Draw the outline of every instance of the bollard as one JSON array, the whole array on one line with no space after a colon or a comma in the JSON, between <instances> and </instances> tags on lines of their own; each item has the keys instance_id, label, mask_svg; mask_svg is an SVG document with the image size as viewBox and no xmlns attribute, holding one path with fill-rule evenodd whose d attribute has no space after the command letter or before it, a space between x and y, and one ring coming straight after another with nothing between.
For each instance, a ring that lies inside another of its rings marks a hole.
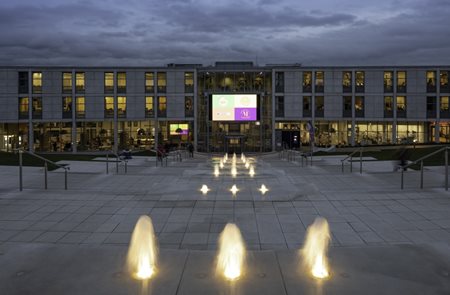
<instances>
[{"instance_id":1,"label":"bollard","mask_svg":"<svg viewBox=\"0 0 450 295\"><path fill-rule=\"evenodd\" d=\"M48 169L47 162L44 162L44 188L47 190L48 187L47 174Z\"/></svg>"}]
</instances>

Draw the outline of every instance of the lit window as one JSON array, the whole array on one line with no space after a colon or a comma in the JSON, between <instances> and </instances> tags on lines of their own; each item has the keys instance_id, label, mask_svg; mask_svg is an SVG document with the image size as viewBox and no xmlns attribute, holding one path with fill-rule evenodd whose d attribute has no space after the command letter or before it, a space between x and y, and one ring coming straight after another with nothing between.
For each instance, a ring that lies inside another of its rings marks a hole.
<instances>
[{"instance_id":1,"label":"lit window","mask_svg":"<svg viewBox=\"0 0 450 295\"><path fill-rule=\"evenodd\" d=\"M352 92L352 72L348 71L344 71L343 74L342 80L343 92Z\"/></svg>"},{"instance_id":2,"label":"lit window","mask_svg":"<svg viewBox=\"0 0 450 295\"><path fill-rule=\"evenodd\" d=\"M114 97L107 96L104 100L104 104L105 118L113 118L114 116Z\"/></svg>"},{"instance_id":3,"label":"lit window","mask_svg":"<svg viewBox=\"0 0 450 295\"><path fill-rule=\"evenodd\" d=\"M448 112L449 110L449 97L447 96L441 96L440 101L440 111L443 112Z\"/></svg>"},{"instance_id":4,"label":"lit window","mask_svg":"<svg viewBox=\"0 0 450 295\"><path fill-rule=\"evenodd\" d=\"M448 71L440 71L440 91L443 92L449 92L448 74Z\"/></svg>"},{"instance_id":5,"label":"lit window","mask_svg":"<svg viewBox=\"0 0 450 295\"><path fill-rule=\"evenodd\" d=\"M194 90L194 76L193 72L187 72L184 74L185 92L188 93L192 93Z\"/></svg>"},{"instance_id":6,"label":"lit window","mask_svg":"<svg viewBox=\"0 0 450 295\"><path fill-rule=\"evenodd\" d=\"M117 92L120 93L126 93L126 73L124 72L118 72L117 75Z\"/></svg>"},{"instance_id":7,"label":"lit window","mask_svg":"<svg viewBox=\"0 0 450 295\"><path fill-rule=\"evenodd\" d=\"M68 96L67 97L63 97L63 106L62 104L63 110L63 118L72 118L72 97Z\"/></svg>"},{"instance_id":8,"label":"lit window","mask_svg":"<svg viewBox=\"0 0 450 295\"><path fill-rule=\"evenodd\" d=\"M355 92L364 92L365 90L365 72L361 71L357 71L355 75Z\"/></svg>"},{"instance_id":9,"label":"lit window","mask_svg":"<svg viewBox=\"0 0 450 295\"><path fill-rule=\"evenodd\" d=\"M436 92L436 72L434 71L427 71L426 76L427 93L428 92Z\"/></svg>"},{"instance_id":10,"label":"lit window","mask_svg":"<svg viewBox=\"0 0 450 295\"><path fill-rule=\"evenodd\" d=\"M166 92L167 82L166 73L164 72L160 72L158 73L157 74L157 91L160 93L164 93Z\"/></svg>"},{"instance_id":11,"label":"lit window","mask_svg":"<svg viewBox=\"0 0 450 295\"><path fill-rule=\"evenodd\" d=\"M154 74L150 72L146 72L148 73L145 73L145 92L148 93L153 93L154 91Z\"/></svg>"},{"instance_id":12,"label":"lit window","mask_svg":"<svg viewBox=\"0 0 450 295\"><path fill-rule=\"evenodd\" d=\"M64 72L63 74L62 89L63 93L71 93L72 91L72 73L68 72Z\"/></svg>"},{"instance_id":13,"label":"lit window","mask_svg":"<svg viewBox=\"0 0 450 295\"><path fill-rule=\"evenodd\" d=\"M185 117L193 117L194 115L194 101L192 96L186 96L185 99Z\"/></svg>"},{"instance_id":14,"label":"lit window","mask_svg":"<svg viewBox=\"0 0 450 295\"><path fill-rule=\"evenodd\" d=\"M355 117L364 117L364 97L362 96L356 96L355 99Z\"/></svg>"},{"instance_id":15,"label":"lit window","mask_svg":"<svg viewBox=\"0 0 450 295\"><path fill-rule=\"evenodd\" d=\"M85 73L83 72L78 72L75 74L76 80L75 78L76 86L76 92L79 93L84 93L85 91Z\"/></svg>"},{"instance_id":16,"label":"lit window","mask_svg":"<svg viewBox=\"0 0 450 295\"><path fill-rule=\"evenodd\" d=\"M165 96L161 96L159 97L158 98L158 117L166 117L167 113L167 98Z\"/></svg>"},{"instance_id":17,"label":"lit window","mask_svg":"<svg viewBox=\"0 0 450 295\"><path fill-rule=\"evenodd\" d=\"M396 100L397 108L397 117L402 117L402 118L406 117L407 104L406 97L404 96L397 96L397 102Z\"/></svg>"},{"instance_id":18,"label":"lit window","mask_svg":"<svg viewBox=\"0 0 450 295\"><path fill-rule=\"evenodd\" d=\"M309 93L312 92L312 72L308 71L307 72L303 72L303 92Z\"/></svg>"},{"instance_id":19,"label":"lit window","mask_svg":"<svg viewBox=\"0 0 450 295\"><path fill-rule=\"evenodd\" d=\"M384 117L388 118L392 118L393 116L393 97L391 96L385 96L384 99Z\"/></svg>"},{"instance_id":20,"label":"lit window","mask_svg":"<svg viewBox=\"0 0 450 295\"><path fill-rule=\"evenodd\" d=\"M32 75L32 81L33 89L33 93L41 93L42 91L42 73L40 72L33 72Z\"/></svg>"},{"instance_id":21,"label":"lit window","mask_svg":"<svg viewBox=\"0 0 450 295\"><path fill-rule=\"evenodd\" d=\"M28 119L29 115L29 98L27 97L20 97L19 100L19 119Z\"/></svg>"},{"instance_id":22,"label":"lit window","mask_svg":"<svg viewBox=\"0 0 450 295\"><path fill-rule=\"evenodd\" d=\"M397 92L401 92L402 93L406 92L407 88L407 76L406 71L398 71L397 74Z\"/></svg>"},{"instance_id":23,"label":"lit window","mask_svg":"<svg viewBox=\"0 0 450 295\"><path fill-rule=\"evenodd\" d=\"M384 74L384 92L387 93L392 93L393 91L393 72L391 71L385 71Z\"/></svg>"},{"instance_id":24,"label":"lit window","mask_svg":"<svg viewBox=\"0 0 450 295\"><path fill-rule=\"evenodd\" d=\"M85 97L77 97L76 100L76 117L79 118L84 118L85 116L86 109L85 108Z\"/></svg>"},{"instance_id":25,"label":"lit window","mask_svg":"<svg viewBox=\"0 0 450 295\"><path fill-rule=\"evenodd\" d=\"M315 73L315 92L321 93L324 92L324 73L323 71L319 71Z\"/></svg>"},{"instance_id":26,"label":"lit window","mask_svg":"<svg viewBox=\"0 0 450 295\"><path fill-rule=\"evenodd\" d=\"M125 118L126 116L126 106L127 108L126 102L127 98L124 96L118 96L117 98L118 104L117 102L118 117L121 118Z\"/></svg>"},{"instance_id":27,"label":"lit window","mask_svg":"<svg viewBox=\"0 0 450 295\"><path fill-rule=\"evenodd\" d=\"M110 72L106 72L105 74L104 72L104 92L107 93L113 93L114 91L114 73Z\"/></svg>"},{"instance_id":28,"label":"lit window","mask_svg":"<svg viewBox=\"0 0 450 295\"><path fill-rule=\"evenodd\" d=\"M153 96L146 96L145 99L145 116L148 118L150 118L154 116L154 107Z\"/></svg>"}]
</instances>

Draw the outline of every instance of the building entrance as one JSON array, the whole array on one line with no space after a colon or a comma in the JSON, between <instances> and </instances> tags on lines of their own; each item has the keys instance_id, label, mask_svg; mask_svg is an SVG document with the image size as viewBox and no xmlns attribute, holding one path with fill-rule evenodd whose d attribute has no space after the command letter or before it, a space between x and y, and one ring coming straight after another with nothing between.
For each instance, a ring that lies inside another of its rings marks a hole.
<instances>
[{"instance_id":1,"label":"building entrance","mask_svg":"<svg viewBox=\"0 0 450 295\"><path fill-rule=\"evenodd\" d=\"M245 136L241 135L228 135L226 136L225 137L225 151L228 153L237 153L235 154L241 153L245 150L244 149Z\"/></svg>"}]
</instances>

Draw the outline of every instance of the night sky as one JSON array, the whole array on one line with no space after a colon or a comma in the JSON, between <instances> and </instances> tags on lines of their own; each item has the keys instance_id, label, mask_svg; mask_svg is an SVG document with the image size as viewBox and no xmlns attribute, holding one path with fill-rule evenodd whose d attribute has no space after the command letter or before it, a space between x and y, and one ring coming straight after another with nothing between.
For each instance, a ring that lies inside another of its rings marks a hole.
<instances>
[{"instance_id":1,"label":"night sky","mask_svg":"<svg viewBox=\"0 0 450 295\"><path fill-rule=\"evenodd\" d=\"M100 0L96 1L46 0L5 0L0 2L0 65L42 65L139 66L164 65L168 63L195 63L209 65L216 61L254 61L261 65L277 63L299 63L310 65L450 65L450 0L358 0L255 0L249 1L215 0L146 0Z\"/></svg>"}]
</instances>

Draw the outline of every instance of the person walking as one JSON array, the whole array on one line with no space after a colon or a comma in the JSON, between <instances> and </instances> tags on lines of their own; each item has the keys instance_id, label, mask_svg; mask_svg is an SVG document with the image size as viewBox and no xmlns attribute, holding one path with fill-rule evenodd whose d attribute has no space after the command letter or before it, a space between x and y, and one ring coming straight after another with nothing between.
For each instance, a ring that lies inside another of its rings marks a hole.
<instances>
[{"instance_id":1,"label":"person walking","mask_svg":"<svg viewBox=\"0 0 450 295\"><path fill-rule=\"evenodd\" d=\"M194 147L192 143L190 143L188 144L189 156L190 158L194 158Z\"/></svg>"}]
</instances>

